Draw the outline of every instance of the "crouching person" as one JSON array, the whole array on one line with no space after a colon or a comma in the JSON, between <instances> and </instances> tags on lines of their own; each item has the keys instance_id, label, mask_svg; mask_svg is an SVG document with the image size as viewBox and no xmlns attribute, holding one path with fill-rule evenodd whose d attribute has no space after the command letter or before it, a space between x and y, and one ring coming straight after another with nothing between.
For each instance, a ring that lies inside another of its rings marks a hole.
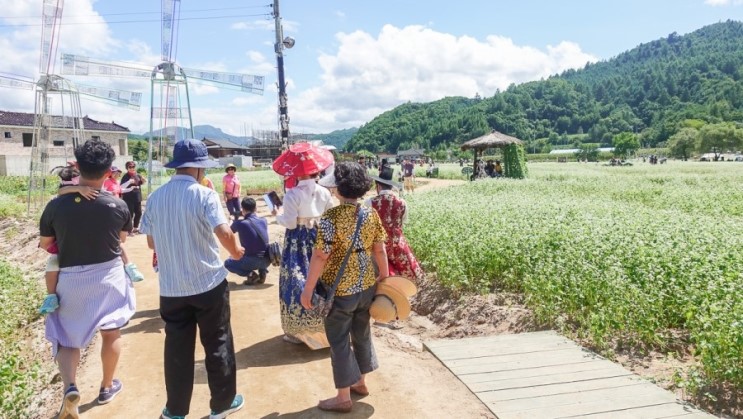
<instances>
[{"instance_id":1,"label":"crouching person","mask_svg":"<svg viewBox=\"0 0 743 419\"><path fill-rule=\"evenodd\" d=\"M263 284L266 279L270 262L267 254L268 248L268 227L265 219L256 215L256 202L253 198L247 197L241 201L241 212L244 219L234 221L231 226L231 230L238 235L241 246L246 250L243 257L239 259L228 258L223 265L231 273L247 278L242 284L247 285Z\"/></svg>"}]
</instances>

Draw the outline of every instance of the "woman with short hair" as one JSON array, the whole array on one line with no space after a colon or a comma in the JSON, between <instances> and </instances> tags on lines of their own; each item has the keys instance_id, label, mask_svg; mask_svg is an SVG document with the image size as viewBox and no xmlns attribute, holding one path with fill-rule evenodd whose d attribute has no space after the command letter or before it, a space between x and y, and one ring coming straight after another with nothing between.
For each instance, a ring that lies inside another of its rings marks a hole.
<instances>
[{"instance_id":1,"label":"woman with short hair","mask_svg":"<svg viewBox=\"0 0 743 419\"><path fill-rule=\"evenodd\" d=\"M366 169L357 163L343 162L336 165L331 183L341 204L326 211L320 221L307 279L301 298L302 306L308 309L312 308L312 295L319 280L326 289L332 289L338 276L339 281L334 293L333 307L325 320L325 332L331 348L331 361L337 396L320 401L318 407L323 411L350 412L352 408L351 392L361 395L369 394L365 381L365 375L379 367L371 339L369 308L375 294L377 281L388 277L388 267L385 246L386 234L376 210L359 204L358 200L371 188L372 179L366 174ZM372 260L376 263L380 273L376 275ZM349 258L344 266L347 253Z\"/></svg>"}]
</instances>

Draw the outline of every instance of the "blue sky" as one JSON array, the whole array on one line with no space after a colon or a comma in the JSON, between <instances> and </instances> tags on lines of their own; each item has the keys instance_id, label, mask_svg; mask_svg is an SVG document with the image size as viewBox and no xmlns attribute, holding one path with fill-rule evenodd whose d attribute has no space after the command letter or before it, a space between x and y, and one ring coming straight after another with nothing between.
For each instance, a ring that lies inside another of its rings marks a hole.
<instances>
[{"instance_id":1,"label":"blue sky","mask_svg":"<svg viewBox=\"0 0 743 419\"><path fill-rule=\"evenodd\" d=\"M420 1L281 0L284 34L296 38L296 46L284 52L292 132L322 132L362 125L387 110L407 101L431 101L447 96L492 96L497 89L547 76L597 60L608 59L639 44L664 37L673 32L684 34L721 20L743 20L743 0L630 0L621 2L569 0L559 1L498 0ZM236 135L260 129L277 129L276 61L273 51L274 31L268 0L182 0L176 62L184 67L245 73L266 76L266 89L262 96L194 84L190 90L194 125L210 124ZM160 2L155 0L66 0L58 53L74 53L102 59L141 63L147 69L160 63ZM0 0L0 72L38 77L41 0ZM83 83L144 92L143 107L138 113L89 100L82 101L83 113L99 120L118 122L138 134L149 129L149 80L70 77ZM34 94L29 91L0 88L0 110L33 111Z\"/></svg>"}]
</instances>

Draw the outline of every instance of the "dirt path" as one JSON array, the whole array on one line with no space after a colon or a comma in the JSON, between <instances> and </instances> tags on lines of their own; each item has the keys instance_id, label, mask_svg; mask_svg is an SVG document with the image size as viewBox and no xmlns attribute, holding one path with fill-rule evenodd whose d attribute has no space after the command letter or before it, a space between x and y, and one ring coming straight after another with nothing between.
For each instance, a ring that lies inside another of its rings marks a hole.
<instances>
[{"instance_id":1,"label":"dirt path","mask_svg":"<svg viewBox=\"0 0 743 419\"><path fill-rule=\"evenodd\" d=\"M301 418L334 417L315 408L318 400L334 395L329 350L312 351L304 347L283 342L279 316L278 268L271 268L266 284L256 287L242 286L240 278L230 275L232 322L238 365L238 390L247 398L245 409L230 417L243 418ZM430 418L453 417L480 418L493 417L475 396L429 353L424 351L416 336L405 334L405 330L416 331L434 326L421 317L410 319L409 327L396 331L373 327L375 342L381 368L369 376L368 383L371 394L356 401L349 418L388 417L409 417ZM90 349L89 356L79 372L78 385L82 394L82 418L153 418L158 416L165 403L165 394L162 357L164 336L163 325L158 312L158 284L156 275L151 268L151 253L146 247L145 237L140 235L130 239L125 247L147 278L137 285L137 313L123 333L123 350L117 374L123 381L125 389L115 401L101 407L95 404L100 378L99 340ZM208 392L202 352L197 344L195 385L190 417L200 418L208 415ZM283 229L270 218L269 230L272 240L283 240ZM429 180L419 190L451 185L460 182ZM266 207L259 205L258 215L266 216Z\"/></svg>"}]
</instances>

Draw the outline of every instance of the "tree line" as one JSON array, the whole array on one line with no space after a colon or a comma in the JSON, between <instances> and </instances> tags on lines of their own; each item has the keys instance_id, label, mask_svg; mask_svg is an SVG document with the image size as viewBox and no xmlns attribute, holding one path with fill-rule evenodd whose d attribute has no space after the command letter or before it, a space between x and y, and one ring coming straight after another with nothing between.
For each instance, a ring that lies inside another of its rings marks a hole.
<instances>
[{"instance_id":1,"label":"tree line","mask_svg":"<svg viewBox=\"0 0 743 419\"><path fill-rule=\"evenodd\" d=\"M554 147L583 145L612 147L618 135L636 140L641 147L668 147L680 157L689 157L691 153L733 151L742 147L737 133L743 120L743 22L727 21L704 27L683 37L673 32L667 37L638 46L609 60L588 64L582 69L570 70L543 80L514 85L487 98L448 97L431 103L406 103L382 114L360 128L345 145L345 151L395 152L415 145L433 152L457 149L462 142L483 135L493 129L524 140L528 152L548 152Z\"/></svg>"}]
</instances>

